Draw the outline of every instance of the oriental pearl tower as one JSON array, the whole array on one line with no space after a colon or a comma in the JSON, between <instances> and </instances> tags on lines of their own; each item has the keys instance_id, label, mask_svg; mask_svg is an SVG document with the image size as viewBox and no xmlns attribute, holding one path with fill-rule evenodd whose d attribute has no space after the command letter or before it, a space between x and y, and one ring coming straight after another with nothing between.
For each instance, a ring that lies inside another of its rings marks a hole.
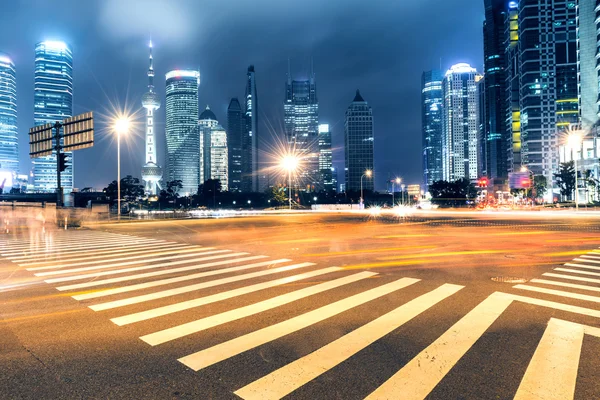
<instances>
[{"instance_id":1,"label":"oriental pearl tower","mask_svg":"<svg viewBox=\"0 0 600 400\"><path fill-rule=\"evenodd\" d=\"M163 173L161 168L157 163L156 139L154 127L154 113L160 106L160 100L158 96L154 91L154 75L152 51L152 41L149 44L149 68L147 74L149 81L148 88L148 92L143 95L142 100L142 104L147 113L146 124L145 149L145 163L142 168L141 175L144 182L145 180L145 190L148 195L157 195L157 188L160 189L160 182Z\"/></svg>"}]
</instances>

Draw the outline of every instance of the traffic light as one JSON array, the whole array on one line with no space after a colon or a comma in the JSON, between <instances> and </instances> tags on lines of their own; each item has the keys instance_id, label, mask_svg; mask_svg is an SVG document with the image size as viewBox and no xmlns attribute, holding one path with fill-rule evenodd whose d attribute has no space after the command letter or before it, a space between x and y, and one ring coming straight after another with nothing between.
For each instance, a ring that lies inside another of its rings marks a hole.
<instances>
[{"instance_id":1,"label":"traffic light","mask_svg":"<svg viewBox=\"0 0 600 400\"><path fill-rule=\"evenodd\" d=\"M481 188L485 188L488 187L488 179L484 177L485 178L480 178L478 182L478 186Z\"/></svg>"},{"instance_id":2,"label":"traffic light","mask_svg":"<svg viewBox=\"0 0 600 400\"><path fill-rule=\"evenodd\" d=\"M62 172L66 170L67 166L66 161L67 163L67 155L63 153L60 153L59 156L59 172Z\"/></svg>"},{"instance_id":3,"label":"traffic light","mask_svg":"<svg viewBox=\"0 0 600 400\"><path fill-rule=\"evenodd\" d=\"M521 185L525 188L531 187L530 186L531 183L529 178L523 178L521 181Z\"/></svg>"}]
</instances>

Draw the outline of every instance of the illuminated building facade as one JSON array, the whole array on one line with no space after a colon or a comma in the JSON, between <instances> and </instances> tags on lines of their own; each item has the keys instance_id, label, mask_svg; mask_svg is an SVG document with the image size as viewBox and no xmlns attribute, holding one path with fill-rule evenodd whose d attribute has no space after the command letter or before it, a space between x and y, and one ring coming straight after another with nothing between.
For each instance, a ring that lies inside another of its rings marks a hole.
<instances>
[{"instance_id":1,"label":"illuminated building facade","mask_svg":"<svg viewBox=\"0 0 600 400\"><path fill-rule=\"evenodd\" d=\"M443 141L442 120L443 105L442 84L442 73L439 69L423 72L421 89L422 93L422 129L423 151L424 185L427 187L436 181L443 180L442 145Z\"/></svg>"},{"instance_id":2,"label":"illuminated building facade","mask_svg":"<svg viewBox=\"0 0 600 400\"><path fill-rule=\"evenodd\" d=\"M166 156L167 164L167 181L181 180L183 187L181 191L184 195L197 193L199 184L200 148L200 143L198 131L198 92L200 80L200 75L198 71L190 70L176 70L166 73L166 136L167 152Z\"/></svg>"},{"instance_id":3,"label":"illuminated building facade","mask_svg":"<svg viewBox=\"0 0 600 400\"><path fill-rule=\"evenodd\" d=\"M225 130L219 123L216 116L207 105L205 110L200 115L198 123L200 144L199 150L200 156L200 163L199 167L201 184L210 179L218 179L221 183L221 188L224 192L229 190L228 181L229 183L228 170L228 148L227 135Z\"/></svg>"},{"instance_id":4,"label":"illuminated building facade","mask_svg":"<svg viewBox=\"0 0 600 400\"><path fill-rule=\"evenodd\" d=\"M155 195L158 193L159 183L162 177L162 170L158 164L157 157L155 124L154 123L154 113L160 106L160 98L154 90L154 75L152 49L152 43L150 42L149 68L147 74L149 82L148 85L148 92L142 96L142 106L146 109L145 134L145 163L142 168L141 174L142 178L145 182L145 190L148 195Z\"/></svg>"},{"instance_id":5,"label":"illuminated building facade","mask_svg":"<svg viewBox=\"0 0 600 400\"><path fill-rule=\"evenodd\" d=\"M523 146L521 133L520 86L519 78L520 74L519 31L519 23L518 6L516 2L510 2L508 6L508 10L505 15L505 30L504 34L505 42L505 77L506 81L505 86L505 127L507 139L507 173L519 172L524 163L522 153Z\"/></svg>"},{"instance_id":6,"label":"illuminated building facade","mask_svg":"<svg viewBox=\"0 0 600 400\"><path fill-rule=\"evenodd\" d=\"M482 77L469 64L461 63L453 66L446 72L442 86L442 91L444 100L442 117L443 135L443 150L442 154L443 164L443 179L447 181L455 181L462 178L475 181L479 176L479 154L480 126L479 117L480 109L479 82Z\"/></svg>"},{"instance_id":7,"label":"illuminated building facade","mask_svg":"<svg viewBox=\"0 0 600 400\"><path fill-rule=\"evenodd\" d=\"M16 69L14 63L7 55L0 53L0 169L7 176L0 179L0 186L6 178L5 187L12 186L12 181L19 172L18 134L17 123L17 112Z\"/></svg>"},{"instance_id":8,"label":"illuminated building facade","mask_svg":"<svg viewBox=\"0 0 600 400\"><path fill-rule=\"evenodd\" d=\"M482 173L491 179L502 178L506 179L508 172L508 140L505 115L506 111L505 43L504 37L507 0L484 0L485 14L485 20L483 28L484 48L484 76L483 87L481 92L483 100L481 117L482 132L481 155Z\"/></svg>"},{"instance_id":9,"label":"illuminated building facade","mask_svg":"<svg viewBox=\"0 0 600 400\"><path fill-rule=\"evenodd\" d=\"M242 184L244 192L259 192L261 186L259 173L258 114L258 104L254 66L248 66L245 99L245 136L242 143Z\"/></svg>"},{"instance_id":10,"label":"illuminated building facade","mask_svg":"<svg viewBox=\"0 0 600 400\"><path fill-rule=\"evenodd\" d=\"M330 129L329 124L319 124L319 160L320 182L322 185L321 189L328 191L336 191L336 186L333 178L332 149L332 135Z\"/></svg>"},{"instance_id":11,"label":"illuminated building facade","mask_svg":"<svg viewBox=\"0 0 600 400\"><path fill-rule=\"evenodd\" d=\"M296 152L301 159L302 166L299 178L301 190L312 191L321 186L320 181L319 164L318 128L319 122L318 113L319 107L316 86L315 75L312 71L308 80L292 80L291 71L288 66L286 89L286 95L284 103L284 123L287 143L290 149Z\"/></svg>"},{"instance_id":12,"label":"illuminated building facade","mask_svg":"<svg viewBox=\"0 0 600 400\"><path fill-rule=\"evenodd\" d=\"M73 55L71 47L62 42L54 41L44 41L35 45L34 104L34 122L36 126L57 122L72 116L73 90ZM34 190L38 192L55 192L57 185L57 165L55 153L50 156L36 158L33 160ZM67 169L61 173L61 184L65 193L69 193L73 189L74 179L73 152L65 152L67 156Z\"/></svg>"},{"instance_id":13,"label":"illuminated building facade","mask_svg":"<svg viewBox=\"0 0 600 400\"><path fill-rule=\"evenodd\" d=\"M357 90L354 99L348 108L345 115L345 179L346 183L345 190L350 191L359 191L361 188L361 176L368 170L373 171L373 175L369 178L363 178L363 189L373 191L375 175L374 166L374 141L373 118L372 109Z\"/></svg>"},{"instance_id":14,"label":"illuminated building facade","mask_svg":"<svg viewBox=\"0 0 600 400\"><path fill-rule=\"evenodd\" d=\"M242 192L242 145L245 132L245 119L238 98L232 98L227 110L228 156L229 172L228 170L229 180L229 191L238 192Z\"/></svg>"}]
</instances>

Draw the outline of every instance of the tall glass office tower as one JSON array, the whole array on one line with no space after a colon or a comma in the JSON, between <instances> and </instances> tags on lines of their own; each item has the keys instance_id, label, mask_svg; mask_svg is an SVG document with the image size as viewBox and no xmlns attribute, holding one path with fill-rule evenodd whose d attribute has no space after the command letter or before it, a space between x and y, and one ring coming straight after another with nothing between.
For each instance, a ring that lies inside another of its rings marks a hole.
<instances>
[{"instance_id":1,"label":"tall glass office tower","mask_svg":"<svg viewBox=\"0 0 600 400\"><path fill-rule=\"evenodd\" d=\"M38 43L35 47L34 115L35 126L56 122L72 116L73 88L73 55L71 47L63 42L55 41L46 41ZM57 186L56 175L56 155L33 159L34 189L39 192L54 192ZM69 193L72 189L74 184L73 165L73 152L67 152L67 169L61 173L61 184L65 193Z\"/></svg>"},{"instance_id":2,"label":"tall glass office tower","mask_svg":"<svg viewBox=\"0 0 600 400\"><path fill-rule=\"evenodd\" d=\"M346 111L345 122L345 147L346 191L358 191L361 187L361 177L368 170L373 171L374 165L374 143L373 120L372 109L357 90L354 99ZM363 179L363 186L364 190L374 190L374 184L375 172L372 177Z\"/></svg>"},{"instance_id":3,"label":"tall glass office tower","mask_svg":"<svg viewBox=\"0 0 600 400\"><path fill-rule=\"evenodd\" d=\"M224 192L229 190L228 181L229 183L228 170L228 150L227 133L219 123L214 113L210 109L208 105L205 110L200 114L198 125L200 136L200 179L202 183L210 179L218 179L221 183L221 188Z\"/></svg>"},{"instance_id":4,"label":"tall glass office tower","mask_svg":"<svg viewBox=\"0 0 600 400\"><path fill-rule=\"evenodd\" d=\"M453 66L446 72L442 87L444 102L442 118L443 132L443 179L449 181L454 181L464 178L475 181L479 177L480 109L479 83L481 76L469 64L461 63Z\"/></svg>"},{"instance_id":5,"label":"tall glass office tower","mask_svg":"<svg viewBox=\"0 0 600 400\"><path fill-rule=\"evenodd\" d=\"M335 191L336 189L333 180L332 147L332 136L329 124L319 124L319 159L320 181L322 184L322 189L328 192Z\"/></svg>"},{"instance_id":6,"label":"tall glass office tower","mask_svg":"<svg viewBox=\"0 0 600 400\"><path fill-rule=\"evenodd\" d=\"M13 176L19 172L17 114L16 89L16 71L14 63L7 55L0 53L0 170L7 171Z\"/></svg>"},{"instance_id":7,"label":"tall glass office tower","mask_svg":"<svg viewBox=\"0 0 600 400\"><path fill-rule=\"evenodd\" d=\"M311 191L320 186L319 177L318 119L318 103L314 71L308 80L292 80L291 73L288 67L286 87L286 96L284 104L284 121L287 143L302 159L302 169L299 175L301 190Z\"/></svg>"},{"instance_id":8,"label":"tall glass office tower","mask_svg":"<svg viewBox=\"0 0 600 400\"><path fill-rule=\"evenodd\" d=\"M229 191L236 192L242 191L242 148L243 138L245 131L245 127L244 118L241 106L237 98L232 98L227 110L227 132L229 149L228 153L229 175Z\"/></svg>"},{"instance_id":9,"label":"tall glass office tower","mask_svg":"<svg viewBox=\"0 0 600 400\"><path fill-rule=\"evenodd\" d=\"M442 110L443 106L442 83L442 74L440 70L425 71L422 75L422 128L423 150L424 183L426 188L434 182L443 179L442 146Z\"/></svg>"},{"instance_id":10,"label":"tall glass office tower","mask_svg":"<svg viewBox=\"0 0 600 400\"><path fill-rule=\"evenodd\" d=\"M200 146L198 124L199 109L198 102L198 92L200 81L200 75L198 71L190 70L176 70L166 73L166 111L167 181L182 180L182 194L192 194L197 193L199 184Z\"/></svg>"},{"instance_id":11,"label":"tall glass office tower","mask_svg":"<svg viewBox=\"0 0 600 400\"><path fill-rule=\"evenodd\" d=\"M242 157L243 172L242 179L244 191L249 192L260 192L259 173L258 122L258 105L254 65L248 66L245 103L245 109L246 137L243 142Z\"/></svg>"}]
</instances>

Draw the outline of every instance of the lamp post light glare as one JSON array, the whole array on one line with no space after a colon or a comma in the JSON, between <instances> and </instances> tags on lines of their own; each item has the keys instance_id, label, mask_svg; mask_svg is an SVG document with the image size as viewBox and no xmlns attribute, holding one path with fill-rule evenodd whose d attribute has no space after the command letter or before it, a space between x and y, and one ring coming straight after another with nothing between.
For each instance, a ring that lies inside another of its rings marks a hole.
<instances>
[{"instance_id":1,"label":"lamp post light glare","mask_svg":"<svg viewBox=\"0 0 600 400\"><path fill-rule=\"evenodd\" d=\"M579 208L578 206L579 202L578 195L578 171L577 160L578 152L581 148L582 143L583 141L583 137L580 132L574 131L569 134L567 138L567 143L572 152L572 158L574 162L575 178L575 207L577 212Z\"/></svg>"},{"instance_id":2,"label":"lamp post light glare","mask_svg":"<svg viewBox=\"0 0 600 400\"><path fill-rule=\"evenodd\" d=\"M120 221L121 211L121 196L120 189L121 191L120 176L120 141L121 135L125 135L129 132L130 122L127 117L120 117L115 121L113 129L117 134L117 179L118 213L118 218Z\"/></svg>"},{"instance_id":3,"label":"lamp post light glare","mask_svg":"<svg viewBox=\"0 0 600 400\"><path fill-rule=\"evenodd\" d=\"M288 174L288 197L289 209L292 210L292 173L298 169L299 165L299 160L297 156L291 154L283 157L281 162L281 166Z\"/></svg>"},{"instance_id":4,"label":"lamp post light glare","mask_svg":"<svg viewBox=\"0 0 600 400\"><path fill-rule=\"evenodd\" d=\"M395 205L395 201L394 197L395 195L394 184L400 184L402 180L400 179L402 178L397 177L396 179L391 181L392 185L392 207L396 206Z\"/></svg>"},{"instance_id":5,"label":"lamp post light glare","mask_svg":"<svg viewBox=\"0 0 600 400\"><path fill-rule=\"evenodd\" d=\"M361 193L360 200L360 204L362 208L364 196L363 195L363 177L367 176L365 177L371 178L372 176L372 170L368 169L367 169L363 175L361 176L360 183Z\"/></svg>"}]
</instances>

